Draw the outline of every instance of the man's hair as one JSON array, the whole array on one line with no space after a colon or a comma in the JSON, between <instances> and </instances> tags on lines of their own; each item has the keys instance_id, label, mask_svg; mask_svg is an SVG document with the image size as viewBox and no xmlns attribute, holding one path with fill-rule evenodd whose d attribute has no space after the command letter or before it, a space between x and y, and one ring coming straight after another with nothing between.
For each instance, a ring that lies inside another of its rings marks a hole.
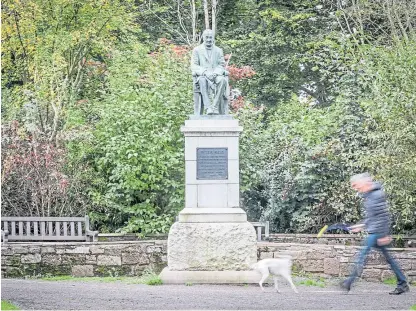
<instances>
[{"instance_id":1,"label":"man's hair","mask_svg":"<svg viewBox=\"0 0 416 311\"><path fill-rule=\"evenodd\" d=\"M209 33L211 33L213 36L213 31L210 29L205 29L202 34L202 38L206 38L204 37Z\"/></svg>"},{"instance_id":2,"label":"man's hair","mask_svg":"<svg viewBox=\"0 0 416 311\"><path fill-rule=\"evenodd\" d=\"M350 182L352 183L360 181L364 181L371 182L372 180L372 178L370 174L366 172L364 173L354 175L350 178Z\"/></svg>"}]
</instances>

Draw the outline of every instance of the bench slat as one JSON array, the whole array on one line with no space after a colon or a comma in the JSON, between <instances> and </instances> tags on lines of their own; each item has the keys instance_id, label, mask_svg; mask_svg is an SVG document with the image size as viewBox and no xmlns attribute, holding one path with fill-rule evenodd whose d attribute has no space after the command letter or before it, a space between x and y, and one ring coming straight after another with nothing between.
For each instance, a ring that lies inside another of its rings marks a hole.
<instances>
[{"instance_id":1,"label":"bench slat","mask_svg":"<svg viewBox=\"0 0 416 311\"><path fill-rule=\"evenodd\" d=\"M71 232L71 236L75 236L75 226L74 222L71 222L70 224Z\"/></svg>"},{"instance_id":2,"label":"bench slat","mask_svg":"<svg viewBox=\"0 0 416 311\"><path fill-rule=\"evenodd\" d=\"M48 225L49 231L47 236L53 236L53 224L50 220L48 223Z\"/></svg>"},{"instance_id":3,"label":"bench slat","mask_svg":"<svg viewBox=\"0 0 416 311\"><path fill-rule=\"evenodd\" d=\"M4 231L8 231L8 221L4 221L3 223L4 225Z\"/></svg>"},{"instance_id":4,"label":"bench slat","mask_svg":"<svg viewBox=\"0 0 416 311\"><path fill-rule=\"evenodd\" d=\"M83 217L2 217L2 221L85 221L85 218Z\"/></svg>"},{"instance_id":5,"label":"bench slat","mask_svg":"<svg viewBox=\"0 0 416 311\"><path fill-rule=\"evenodd\" d=\"M45 228L45 222L43 221L40 222L41 232L41 236L45 236L46 235Z\"/></svg>"},{"instance_id":6,"label":"bench slat","mask_svg":"<svg viewBox=\"0 0 416 311\"><path fill-rule=\"evenodd\" d=\"M78 236L82 236L82 226L81 222L76 223L78 224Z\"/></svg>"},{"instance_id":7,"label":"bench slat","mask_svg":"<svg viewBox=\"0 0 416 311\"><path fill-rule=\"evenodd\" d=\"M38 222L34 222L34 236L38 236Z\"/></svg>"},{"instance_id":8,"label":"bench slat","mask_svg":"<svg viewBox=\"0 0 416 311\"><path fill-rule=\"evenodd\" d=\"M19 236L23 236L23 222L21 221L19 221Z\"/></svg>"},{"instance_id":9,"label":"bench slat","mask_svg":"<svg viewBox=\"0 0 416 311\"><path fill-rule=\"evenodd\" d=\"M31 230L30 221L26 221L26 235L29 236L31 235Z\"/></svg>"},{"instance_id":10,"label":"bench slat","mask_svg":"<svg viewBox=\"0 0 416 311\"><path fill-rule=\"evenodd\" d=\"M56 236L61 236L60 231L61 233L60 226L60 222L57 222L56 220L55 225Z\"/></svg>"}]
</instances>

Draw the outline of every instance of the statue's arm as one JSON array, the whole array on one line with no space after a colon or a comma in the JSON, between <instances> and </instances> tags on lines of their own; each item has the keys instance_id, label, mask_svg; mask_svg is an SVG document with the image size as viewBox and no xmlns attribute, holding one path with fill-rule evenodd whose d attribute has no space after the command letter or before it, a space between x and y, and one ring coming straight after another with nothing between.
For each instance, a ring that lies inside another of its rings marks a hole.
<instances>
[{"instance_id":1,"label":"statue's arm","mask_svg":"<svg viewBox=\"0 0 416 311\"><path fill-rule=\"evenodd\" d=\"M195 48L193 51L191 63L191 67L192 73L197 75L199 76L203 75L206 70L207 69L201 66L200 65L199 54L197 50Z\"/></svg>"},{"instance_id":2,"label":"statue's arm","mask_svg":"<svg viewBox=\"0 0 416 311\"><path fill-rule=\"evenodd\" d=\"M224 75L226 73L225 66L225 61L223 53L223 51L220 47L219 49L218 58L219 58L218 67L217 65L214 71L214 73L217 75Z\"/></svg>"}]
</instances>

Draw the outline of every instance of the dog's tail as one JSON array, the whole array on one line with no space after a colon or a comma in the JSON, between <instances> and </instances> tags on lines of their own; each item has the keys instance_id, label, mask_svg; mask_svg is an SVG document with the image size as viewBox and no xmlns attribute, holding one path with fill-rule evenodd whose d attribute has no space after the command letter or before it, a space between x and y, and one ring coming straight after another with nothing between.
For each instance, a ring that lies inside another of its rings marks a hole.
<instances>
[{"instance_id":1,"label":"dog's tail","mask_svg":"<svg viewBox=\"0 0 416 311\"><path fill-rule=\"evenodd\" d=\"M258 263L255 263L251 265L250 268L252 270L257 270L258 268Z\"/></svg>"}]
</instances>

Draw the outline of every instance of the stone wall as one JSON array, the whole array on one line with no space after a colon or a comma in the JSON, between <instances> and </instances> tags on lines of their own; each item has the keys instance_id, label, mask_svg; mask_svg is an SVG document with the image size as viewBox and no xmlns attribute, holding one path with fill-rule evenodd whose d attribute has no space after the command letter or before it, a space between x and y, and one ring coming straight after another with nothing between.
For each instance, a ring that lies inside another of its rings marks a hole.
<instances>
[{"instance_id":1,"label":"stone wall","mask_svg":"<svg viewBox=\"0 0 416 311\"><path fill-rule=\"evenodd\" d=\"M268 242L281 243L288 243L311 244L320 244L335 245L360 246L364 238L358 234L325 234L318 239L316 234L270 234ZM416 236L411 237L409 236L401 237L393 236L392 246L400 248L405 247L416 247Z\"/></svg>"},{"instance_id":2,"label":"stone wall","mask_svg":"<svg viewBox=\"0 0 416 311\"><path fill-rule=\"evenodd\" d=\"M67 243L11 243L1 246L1 277L31 277L64 275L83 276L138 276L147 268L157 272L167 265L167 240L161 240L145 241L100 242L92 243L79 242ZM354 257L360 247L355 246L312 244L280 243L262 243L257 244L258 259L272 258L280 254L291 254L294 258L294 270L326 276L346 276L354 261ZM370 253L367 265L363 271L362 278L369 280L381 280L394 276L381 255L374 251ZM411 248L390 249L392 254L398 261L405 273L412 281L416 281L416 250Z\"/></svg>"},{"instance_id":3,"label":"stone wall","mask_svg":"<svg viewBox=\"0 0 416 311\"><path fill-rule=\"evenodd\" d=\"M127 242L108 242L88 243L82 242L60 243L10 243L2 246L1 251L2 255L1 260L1 275L7 277L29 277L66 275L79 276L122 276L120 275L133 276L140 275L144 269L149 268L157 272L167 265L167 245L166 241L157 241Z\"/></svg>"},{"instance_id":4,"label":"stone wall","mask_svg":"<svg viewBox=\"0 0 416 311\"><path fill-rule=\"evenodd\" d=\"M294 271L302 271L317 274L324 276L333 276L340 277L348 275L353 265L355 257L360 248L356 246L314 244L310 245L289 243L258 243L258 258L260 259L277 257L280 254L288 254L293 256L294 262ZM371 281L380 281L394 276L383 256L380 252L373 251L368 256L367 263L361 275L362 278ZM411 248L391 248L390 251L393 257L398 261L400 266L411 281L416 282L416 250Z\"/></svg>"}]
</instances>

